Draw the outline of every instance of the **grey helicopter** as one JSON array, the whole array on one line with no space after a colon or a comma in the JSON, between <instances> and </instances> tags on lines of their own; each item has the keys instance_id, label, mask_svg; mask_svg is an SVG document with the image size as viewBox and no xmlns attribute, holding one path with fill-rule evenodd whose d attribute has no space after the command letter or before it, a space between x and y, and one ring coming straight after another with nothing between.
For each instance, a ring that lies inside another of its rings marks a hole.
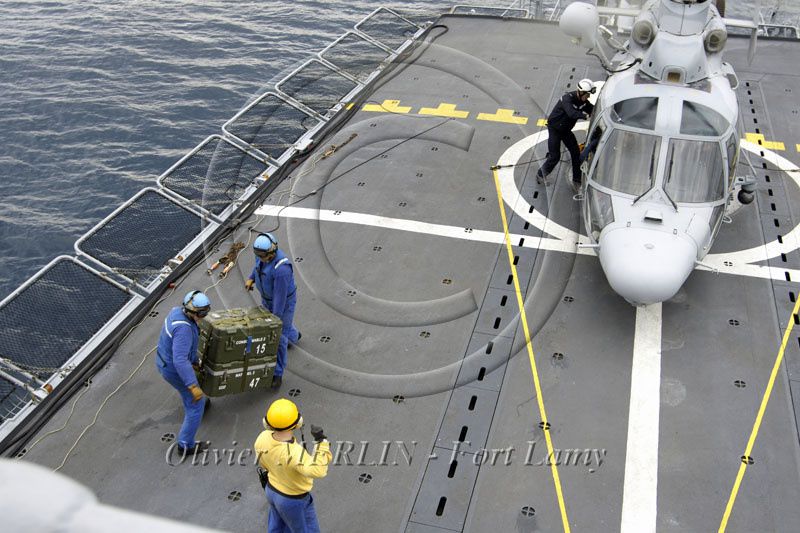
<instances>
[{"instance_id":1,"label":"grey helicopter","mask_svg":"<svg viewBox=\"0 0 800 533\"><path fill-rule=\"evenodd\" d=\"M639 9L604 7L578 2L568 5L560 20L561 30L599 59L610 75L605 82L599 82L595 108L589 121L586 147L583 154L582 214L589 242L581 245L594 248L611 288L634 306L663 302L673 297L710 250L735 193L740 204L750 204L754 199L754 182L735 178L741 132L736 94L738 79L732 67L721 58L727 39L727 26L751 29L750 59L754 53L756 23L723 18L711 0L650 0ZM622 45L600 21L600 16L615 17L618 28L626 26L630 36ZM601 38L614 53L611 60L601 44Z\"/></svg>"}]
</instances>

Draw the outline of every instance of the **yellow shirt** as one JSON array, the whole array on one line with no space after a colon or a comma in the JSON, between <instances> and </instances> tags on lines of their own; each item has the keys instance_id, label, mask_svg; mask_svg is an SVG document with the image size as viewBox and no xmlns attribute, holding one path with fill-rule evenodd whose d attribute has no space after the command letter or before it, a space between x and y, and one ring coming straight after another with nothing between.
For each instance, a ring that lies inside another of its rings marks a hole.
<instances>
[{"instance_id":1,"label":"yellow shirt","mask_svg":"<svg viewBox=\"0 0 800 533\"><path fill-rule=\"evenodd\" d=\"M262 432L255 441L254 447L260 466L268 471L270 485L282 493L288 495L297 495L310 492L313 486L313 479L326 476L329 464L332 458L328 441L319 442L312 453L307 452L301 445L294 441L290 442L285 442L274 440L272 431L267 430Z\"/></svg>"}]
</instances>

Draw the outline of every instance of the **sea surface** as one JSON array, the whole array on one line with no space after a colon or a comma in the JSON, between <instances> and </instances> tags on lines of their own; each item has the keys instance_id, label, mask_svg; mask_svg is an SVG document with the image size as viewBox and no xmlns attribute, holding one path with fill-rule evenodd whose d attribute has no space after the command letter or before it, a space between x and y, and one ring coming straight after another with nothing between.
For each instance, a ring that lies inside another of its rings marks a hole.
<instances>
[{"instance_id":1,"label":"sea surface","mask_svg":"<svg viewBox=\"0 0 800 533\"><path fill-rule=\"evenodd\" d=\"M220 126L279 75L321 49L381 4L416 16L446 11L454 3L437 1L384 2L359 0L338 1L154 0L99 0L21 1L0 1L0 257L0 300L58 254L71 254L75 240L138 190L155 184L155 178L205 137L220 132ZM481 0L462 3L508 7L512 0ZM747 5L728 0L728 15L746 12Z\"/></svg>"}]
</instances>

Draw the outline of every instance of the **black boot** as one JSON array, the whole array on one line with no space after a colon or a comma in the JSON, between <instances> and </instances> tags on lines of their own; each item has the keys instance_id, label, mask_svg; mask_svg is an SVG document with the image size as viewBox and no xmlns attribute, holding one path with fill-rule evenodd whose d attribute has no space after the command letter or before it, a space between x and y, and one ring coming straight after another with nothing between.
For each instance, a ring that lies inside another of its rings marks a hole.
<instances>
[{"instance_id":1,"label":"black boot","mask_svg":"<svg viewBox=\"0 0 800 533\"><path fill-rule=\"evenodd\" d=\"M194 446L189 448L185 448L179 444L178 444L176 448L179 455L184 456L196 455L205 451L209 448L210 443L207 441L199 441Z\"/></svg>"},{"instance_id":2,"label":"black boot","mask_svg":"<svg viewBox=\"0 0 800 533\"><path fill-rule=\"evenodd\" d=\"M280 376L273 376L271 387L272 390L276 390L279 389L282 383L282 377Z\"/></svg>"}]
</instances>

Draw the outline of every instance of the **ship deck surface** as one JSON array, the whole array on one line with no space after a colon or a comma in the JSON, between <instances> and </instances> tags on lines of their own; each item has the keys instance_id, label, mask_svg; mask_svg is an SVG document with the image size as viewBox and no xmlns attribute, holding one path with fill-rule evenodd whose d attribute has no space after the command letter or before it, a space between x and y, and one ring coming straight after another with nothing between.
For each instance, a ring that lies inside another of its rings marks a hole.
<instances>
[{"instance_id":1,"label":"ship deck surface","mask_svg":"<svg viewBox=\"0 0 800 533\"><path fill-rule=\"evenodd\" d=\"M544 157L546 143L530 148L517 143L544 129L539 122L556 98L583 77L601 78L602 71L550 23L445 15L430 36L438 36L380 84L364 107L314 155L357 135L332 156L301 167L245 226L274 229L277 206L294 203L280 212L279 241L294 261L299 294L296 322L304 337L289 353L289 367L279 395L293 395L308 422L323 425L331 440L355 442L349 465L343 457L313 489L320 521L326 531L561 531L562 505L573 531L618 531L626 497L626 473L657 477L658 531L706 531L718 528L791 313L795 273L800 266L795 240L784 239L787 254L747 266L736 253L787 235L798 219L797 189L786 173L762 168L759 154L753 155L759 186L757 202L736 212L721 231L712 251L730 263L717 273L697 269L676 297L657 308L655 325L611 290L595 256L575 251L573 232L582 230L578 206L567 183L568 164L562 161L547 187L535 183L536 162L497 175L512 176L523 202L503 187L512 249L553 446L590 454L557 466L558 492L552 467L544 464L548 450L506 245L492 166L502 159L522 163ZM183 413L175 392L158 376L151 355L136 375L105 406L96 424L76 446L62 471L93 489L104 503L224 530L258 531L266 528L266 503L249 458L244 466L223 464L169 466L163 436L176 433ZM796 409L800 407L800 349L796 331L790 338L729 523L729 531L794 531L800 521L800 482ZM797 162L799 76L786 71L785 57L797 57L797 42L762 41L752 66L745 64L747 41L731 39L726 55L742 81L739 94L746 132L760 134L764 149ZM184 291L211 284L202 264L130 336L80 399L68 426L27 452L26 460L57 466L101 403L137 366L156 341L164 316ZM216 398L197 435L215 447L242 450L252 445L273 392ZM629 431L631 400L634 348L655 339L661 346L659 387L635 393L656 400L656 431ZM230 276L208 292L215 307L255 306L255 297L242 288L253 258L245 252ZM378 465L383 441L402 441L411 453L410 465L392 444L386 465ZM70 410L64 407L39 434L62 426ZM481 465L481 449L514 449ZM362 441L370 443L359 465ZM650 450L656 460L638 463ZM327 183L319 193L296 201Z\"/></svg>"}]
</instances>

